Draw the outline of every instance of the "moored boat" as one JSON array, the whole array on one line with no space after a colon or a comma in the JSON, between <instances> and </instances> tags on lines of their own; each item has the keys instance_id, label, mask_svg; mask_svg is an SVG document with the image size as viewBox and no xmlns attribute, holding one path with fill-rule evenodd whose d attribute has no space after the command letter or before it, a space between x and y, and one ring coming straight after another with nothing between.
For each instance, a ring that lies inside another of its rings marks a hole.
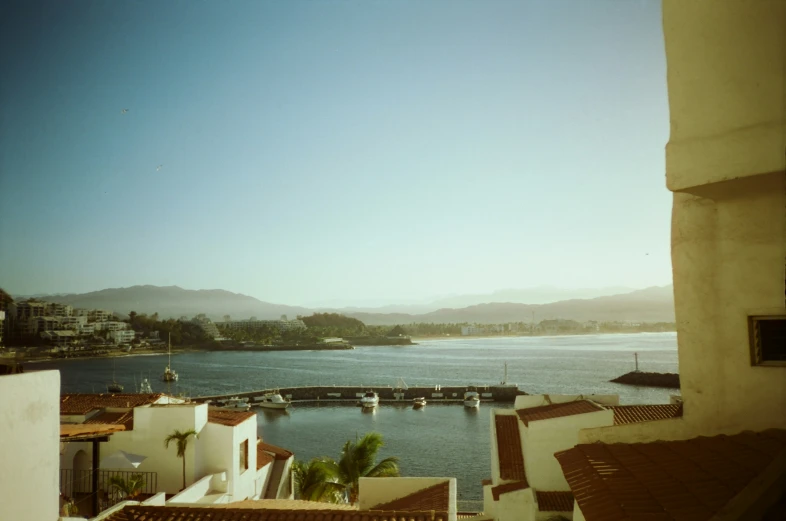
<instances>
[{"instance_id":1,"label":"moored boat","mask_svg":"<svg viewBox=\"0 0 786 521\"><path fill-rule=\"evenodd\" d=\"M291 403L290 401L282 397L277 391L273 393L265 393L258 401L254 402L261 407L271 409L285 409L289 407Z\"/></svg>"},{"instance_id":2,"label":"moored boat","mask_svg":"<svg viewBox=\"0 0 786 521\"><path fill-rule=\"evenodd\" d=\"M464 394L464 406L468 408L479 408L480 402L479 395L475 387L468 387L466 392Z\"/></svg>"},{"instance_id":3,"label":"moored boat","mask_svg":"<svg viewBox=\"0 0 786 521\"><path fill-rule=\"evenodd\" d=\"M379 402L378 394L371 390L368 390L365 394L360 401L362 407L367 408L373 408L377 406Z\"/></svg>"},{"instance_id":4,"label":"moored boat","mask_svg":"<svg viewBox=\"0 0 786 521\"><path fill-rule=\"evenodd\" d=\"M423 397L418 397L413 399L413 408L417 409L425 407L426 403L427 403L425 398Z\"/></svg>"},{"instance_id":5,"label":"moored boat","mask_svg":"<svg viewBox=\"0 0 786 521\"><path fill-rule=\"evenodd\" d=\"M233 397L224 401L222 408L227 409L247 411L250 410L251 406L246 398Z\"/></svg>"},{"instance_id":6,"label":"moored boat","mask_svg":"<svg viewBox=\"0 0 786 521\"><path fill-rule=\"evenodd\" d=\"M162 381L167 382L178 382L178 376L177 372L171 369L171 334L169 335L168 354L168 364L162 376Z\"/></svg>"}]
</instances>

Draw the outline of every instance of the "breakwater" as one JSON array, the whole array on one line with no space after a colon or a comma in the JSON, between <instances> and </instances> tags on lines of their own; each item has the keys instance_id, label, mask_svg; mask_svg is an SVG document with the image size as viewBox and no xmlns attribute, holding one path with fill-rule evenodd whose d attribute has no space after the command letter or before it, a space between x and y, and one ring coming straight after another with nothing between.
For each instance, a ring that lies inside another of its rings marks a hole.
<instances>
[{"instance_id":1,"label":"breakwater","mask_svg":"<svg viewBox=\"0 0 786 521\"><path fill-rule=\"evenodd\" d=\"M329 401L344 401L353 402L359 400L367 390L374 390L381 400L411 400L417 397L424 397L430 401L447 401L462 400L469 386L411 386L405 390L388 386L370 386L314 386L267 389L222 395L202 396L191 399L196 402L219 402L233 397L248 398L251 403L266 393L277 392L294 402ZM513 402L516 396L528 394L511 385L476 386L482 401Z\"/></svg>"},{"instance_id":2,"label":"breakwater","mask_svg":"<svg viewBox=\"0 0 786 521\"><path fill-rule=\"evenodd\" d=\"M658 387L680 389L680 383L679 374L669 373L659 373L634 371L623 375L617 378L610 380L610 382L617 383L640 386Z\"/></svg>"}]
</instances>

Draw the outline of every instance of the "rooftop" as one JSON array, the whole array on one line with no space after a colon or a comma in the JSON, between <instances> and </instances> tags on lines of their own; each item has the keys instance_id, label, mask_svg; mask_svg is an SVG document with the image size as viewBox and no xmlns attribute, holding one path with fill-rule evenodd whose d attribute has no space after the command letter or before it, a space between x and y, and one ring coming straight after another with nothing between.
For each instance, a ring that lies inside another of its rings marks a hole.
<instances>
[{"instance_id":1,"label":"rooftop","mask_svg":"<svg viewBox=\"0 0 786 521\"><path fill-rule=\"evenodd\" d=\"M230 410L217 407L208 407L208 422L228 426L235 426L239 425L248 419L256 416L256 412L248 411Z\"/></svg>"},{"instance_id":2,"label":"rooftop","mask_svg":"<svg viewBox=\"0 0 786 521\"><path fill-rule=\"evenodd\" d=\"M119 394L101 393L103 394L65 394L61 395L60 404L60 415L82 415L96 409L111 408L131 408L140 406L153 404L165 395L163 393L151 394L135 394L129 393L123 394Z\"/></svg>"},{"instance_id":3,"label":"rooftop","mask_svg":"<svg viewBox=\"0 0 786 521\"><path fill-rule=\"evenodd\" d=\"M109 516L105 521L268 521L431 521L447 521L447 513L423 512L362 511L334 508L326 508L319 510L307 508L284 509L221 507L172 507L129 505Z\"/></svg>"},{"instance_id":4,"label":"rooftop","mask_svg":"<svg viewBox=\"0 0 786 521\"><path fill-rule=\"evenodd\" d=\"M536 491L535 493L537 498L538 510L542 512L553 511L568 512L568 511L572 512L574 508L574 497L572 492L568 491Z\"/></svg>"},{"instance_id":5,"label":"rooftop","mask_svg":"<svg viewBox=\"0 0 786 521\"><path fill-rule=\"evenodd\" d=\"M387 503L376 505L373 509L380 510L386 510L406 512L413 512L434 511L442 513L447 513L450 506L450 486L448 481L444 481L406 496Z\"/></svg>"},{"instance_id":6,"label":"rooftop","mask_svg":"<svg viewBox=\"0 0 786 521\"><path fill-rule=\"evenodd\" d=\"M648 421L671 419L683 416L683 408L682 404L668 404L664 405L638 405L606 406L606 408L614 411L614 425L618 425Z\"/></svg>"},{"instance_id":7,"label":"rooftop","mask_svg":"<svg viewBox=\"0 0 786 521\"><path fill-rule=\"evenodd\" d=\"M758 433L746 432L731 436L698 437L689 440L632 444L582 444L555 455L587 521L606 520L683 520L700 521L709 519L749 485L777 458L783 458L786 453L786 431L773 429Z\"/></svg>"},{"instance_id":8,"label":"rooftop","mask_svg":"<svg viewBox=\"0 0 786 521\"><path fill-rule=\"evenodd\" d=\"M558 403L524 409L520 409L516 411L523 423L528 426L530 422L596 412L604 410L600 405L588 400L581 400L565 403Z\"/></svg>"},{"instance_id":9,"label":"rooftop","mask_svg":"<svg viewBox=\"0 0 786 521\"><path fill-rule=\"evenodd\" d=\"M509 415L502 415L496 414L495 419L498 457L500 470L500 479L507 480L526 481L525 470L517 416Z\"/></svg>"},{"instance_id":10,"label":"rooftop","mask_svg":"<svg viewBox=\"0 0 786 521\"><path fill-rule=\"evenodd\" d=\"M96 424L117 425L121 425L125 427L125 430L133 430L134 420L133 411L126 411L124 412L103 412L98 414L83 422L83 425Z\"/></svg>"},{"instance_id":11,"label":"rooftop","mask_svg":"<svg viewBox=\"0 0 786 521\"><path fill-rule=\"evenodd\" d=\"M80 424L60 424L60 441L63 442L86 440L98 437L102 437L112 433L125 430L124 425L117 425L95 424L88 425Z\"/></svg>"},{"instance_id":12,"label":"rooftop","mask_svg":"<svg viewBox=\"0 0 786 521\"><path fill-rule=\"evenodd\" d=\"M499 485L491 488L492 496L494 501L498 501L500 496L506 493L524 489L529 488L529 483L525 480L520 481Z\"/></svg>"},{"instance_id":13,"label":"rooftop","mask_svg":"<svg viewBox=\"0 0 786 521\"><path fill-rule=\"evenodd\" d=\"M260 440L258 443L258 450L260 449L268 453L272 453L276 460L286 460L292 457L293 453L287 450L280 447L265 443Z\"/></svg>"},{"instance_id":14,"label":"rooftop","mask_svg":"<svg viewBox=\"0 0 786 521\"><path fill-rule=\"evenodd\" d=\"M259 442L257 445L257 470L258 470L271 463L275 460L275 457L264 451L264 450Z\"/></svg>"}]
</instances>

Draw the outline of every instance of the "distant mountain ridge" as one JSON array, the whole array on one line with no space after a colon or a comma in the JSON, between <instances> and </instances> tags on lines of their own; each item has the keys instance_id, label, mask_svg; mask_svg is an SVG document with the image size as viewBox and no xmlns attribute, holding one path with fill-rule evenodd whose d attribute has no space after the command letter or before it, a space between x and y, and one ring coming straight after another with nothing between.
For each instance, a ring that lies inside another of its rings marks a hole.
<instances>
[{"instance_id":1,"label":"distant mountain ridge","mask_svg":"<svg viewBox=\"0 0 786 521\"><path fill-rule=\"evenodd\" d=\"M485 323L530 322L533 318L537 321L557 318L577 320L660 322L674 322L673 286L660 286L619 294L586 299L573 299L541 304L528 304L512 302L493 302L455 308L444 308L425 313L377 313L361 311L333 310L358 319L369 325L391 325L418 322L449 323ZM42 300L69 304L75 307L105 309L125 316L131 311L149 314L156 312L163 318L191 317L202 312L214 320L221 320L225 314L237 320L253 317L260 319L276 319L283 315L293 318L297 315L310 315L316 310L304 307L283 305L261 301L253 297L223 290L188 290L175 286L160 287L147 285L124 288L113 288L82 294L40 296Z\"/></svg>"}]
</instances>

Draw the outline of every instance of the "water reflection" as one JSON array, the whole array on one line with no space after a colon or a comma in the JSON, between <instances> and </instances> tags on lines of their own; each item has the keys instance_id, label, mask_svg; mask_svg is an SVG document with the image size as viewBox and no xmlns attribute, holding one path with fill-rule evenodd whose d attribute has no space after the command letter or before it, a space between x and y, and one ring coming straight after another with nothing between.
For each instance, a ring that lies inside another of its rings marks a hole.
<instances>
[{"instance_id":1,"label":"water reflection","mask_svg":"<svg viewBox=\"0 0 786 521\"><path fill-rule=\"evenodd\" d=\"M288 417L290 412L286 409L269 409L259 407L254 409L257 415L262 414L266 422L270 423L275 422L279 420L284 417Z\"/></svg>"}]
</instances>

